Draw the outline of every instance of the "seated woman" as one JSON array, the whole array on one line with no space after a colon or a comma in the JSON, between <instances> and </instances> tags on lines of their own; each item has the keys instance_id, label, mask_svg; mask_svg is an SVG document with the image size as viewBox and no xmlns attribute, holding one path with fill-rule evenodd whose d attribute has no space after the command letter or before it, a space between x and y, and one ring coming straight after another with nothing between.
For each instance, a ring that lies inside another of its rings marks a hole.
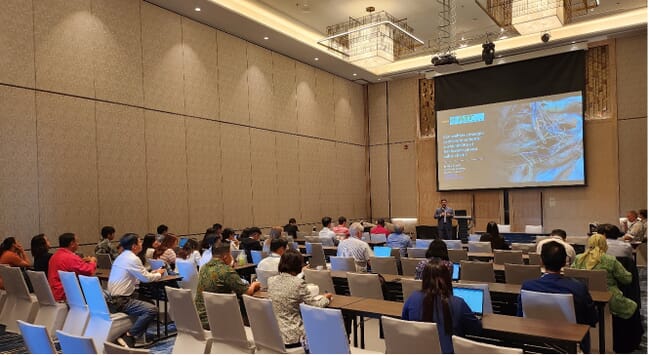
<instances>
[{"instance_id":1,"label":"seated woman","mask_svg":"<svg viewBox=\"0 0 650 356\"><path fill-rule=\"evenodd\" d=\"M185 243L183 247L178 251L177 258L181 259L191 261L198 267L198 264L201 258L201 255L199 251L199 244L197 240L193 239L188 239Z\"/></svg>"},{"instance_id":2,"label":"seated woman","mask_svg":"<svg viewBox=\"0 0 650 356\"><path fill-rule=\"evenodd\" d=\"M416 266L415 279L418 280L422 279L422 273L426 265L431 262L434 258L439 259L449 264L449 268L452 268L449 259L448 252L448 248L445 242L441 239L435 239L430 243L428 248L425 254L426 260L421 262Z\"/></svg>"},{"instance_id":3,"label":"seated woman","mask_svg":"<svg viewBox=\"0 0 650 356\"><path fill-rule=\"evenodd\" d=\"M491 221L486 225L486 233L481 236L480 239L481 242L491 242L491 246L494 251L496 249L501 250L510 250L510 248L503 237L499 233L497 222Z\"/></svg>"},{"instance_id":4,"label":"seated woman","mask_svg":"<svg viewBox=\"0 0 650 356\"><path fill-rule=\"evenodd\" d=\"M35 271L44 271L46 276L48 275L48 269L49 261L52 255L49 251L50 245L49 241L45 235L46 234L38 234L32 238L31 243L31 253L34 259L34 263L33 267Z\"/></svg>"},{"instance_id":5,"label":"seated woman","mask_svg":"<svg viewBox=\"0 0 650 356\"><path fill-rule=\"evenodd\" d=\"M155 248L161 244L156 240L156 235L152 233L149 233L144 236L141 251L137 255L140 259L144 266L149 270L150 266L148 260L149 259L153 258L153 253L155 252Z\"/></svg>"},{"instance_id":6,"label":"seated woman","mask_svg":"<svg viewBox=\"0 0 650 356\"><path fill-rule=\"evenodd\" d=\"M0 264L5 264L11 267L26 267L31 266L31 261L30 261L21 244L13 237L6 237L0 245ZM3 281L0 276L0 289L5 289Z\"/></svg>"},{"instance_id":7,"label":"seated woman","mask_svg":"<svg viewBox=\"0 0 650 356\"><path fill-rule=\"evenodd\" d=\"M632 274L624 268L622 264L613 256L606 254L608 247L606 237L600 234L593 234L588 240L587 249L584 253L578 255L572 265L572 268L591 270L605 270L607 273L607 286L612 295L609 302L610 310L612 314L623 319L629 319L635 313L637 306L636 302L624 296L617 284L629 285L632 281Z\"/></svg>"},{"instance_id":8,"label":"seated woman","mask_svg":"<svg viewBox=\"0 0 650 356\"><path fill-rule=\"evenodd\" d=\"M220 241L227 242L230 244L230 250L232 251L236 251L240 250L239 246L239 242L236 238L235 235L235 231L231 228L224 228L222 232L222 240Z\"/></svg>"},{"instance_id":9,"label":"seated woman","mask_svg":"<svg viewBox=\"0 0 650 356\"><path fill-rule=\"evenodd\" d=\"M315 306L324 307L328 305L332 297L331 293L315 296L310 293L304 280L296 276L302 271L303 265L303 257L298 251L292 250L287 250L281 256L278 268L279 274L268 279L268 295L272 302L274 312L277 319L284 343L286 348L293 348L304 345L305 333L299 306L302 303Z\"/></svg>"},{"instance_id":10,"label":"seated woman","mask_svg":"<svg viewBox=\"0 0 650 356\"><path fill-rule=\"evenodd\" d=\"M163 238L160 244L155 250L153 255L153 259L158 259L164 261L172 270L175 269L175 264L176 256L175 249L178 244L178 238L174 234L166 233Z\"/></svg>"},{"instance_id":11,"label":"seated woman","mask_svg":"<svg viewBox=\"0 0 650 356\"><path fill-rule=\"evenodd\" d=\"M444 261L438 259L434 259L425 266L422 275L422 289L411 294L404 304L402 314L402 320L430 322L436 322L442 353L454 353L451 335L464 336L469 333L477 335L482 331L482 323L476 317L462 298L453 296L452 281L451 275L452 271Z\"/></svg>"}]
</instances>

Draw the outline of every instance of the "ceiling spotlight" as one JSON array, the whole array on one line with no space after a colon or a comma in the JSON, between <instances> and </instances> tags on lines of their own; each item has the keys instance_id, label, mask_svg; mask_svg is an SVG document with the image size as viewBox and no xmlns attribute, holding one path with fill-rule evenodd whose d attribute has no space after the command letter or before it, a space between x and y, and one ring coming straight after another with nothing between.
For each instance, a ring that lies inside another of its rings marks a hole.
<instances>
[{"instance_id":1,"label":"ceiling spotlight","mask_svg":"<svg viewBox=\"0 0 650 356\"><path fill-rule=\"evenodd\" d=\"M490 41L485 43L482 46L483 49L481 58L487 66L492 64L495 57L495 44Z\"/></svg>"},{"instance_id":2,"label":"ceiling spotlight","mask_svg":"<svg viewBox=\"0 0 650 356\"><path fill-rule=\"evenodd\" d=\"M353 76L357 76L357 73L353 73Z\"/></svg>"},{"instance_id":3,"label":"ceiling spotlight","mask_svg":"<svg viewBox=\"0 0 650 356\"><path fill-rule=\"evenodd\" d=\"M262 38L265 40L268 40L269 38L270 37L266 36Z\"/></svg>"},{"instance_id":4,"label":"ceiling spotlight","mask_svg":"<svg viewBox=\"0 0 650 356\"><path fill-rule=\"evenodd\" d=\"M201 8L199 7L195 7L195 9L193 9L197 12L200 12L201 10Z\"/></svg>"},{"instance_id":5,"label":"ceiling spotlight","mask_svg":"<svg viewBox=\"0 0 650 356\"><path fill-rule=\"evenodd\" d=\"M320 59L317 57L315 57L314 60L317 61Z\"/></svg>"}]
</instances>

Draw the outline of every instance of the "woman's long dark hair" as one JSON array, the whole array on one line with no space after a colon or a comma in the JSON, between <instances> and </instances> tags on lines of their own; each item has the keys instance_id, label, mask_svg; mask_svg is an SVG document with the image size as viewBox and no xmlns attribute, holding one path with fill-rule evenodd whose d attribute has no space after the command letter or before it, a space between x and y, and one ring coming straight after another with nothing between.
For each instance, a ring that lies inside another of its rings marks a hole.
<instances>
[{"instance_id":1,"label":"woman's long dark hair","mask_svg":"<svg viewBox=\"0 0 650 356\"><path fill-rule=\"evenodd\" d=\"M0 256L6 251L10 250L12 246L16 243L16 241L15 237L8 237L4 239L0 245Z\"/></svg>"},{"instance_id":2,"label":"woman's long dark hair","mask_svg":"<svg viewBox=\"0 0 650 356\"><path fill-rule=\"evenodd\" d=\"M205 233L203 238L200 244L200 252L202 252L208 249L214 244L216 240L217 234L216 235L217 230L213 228L208 228Z\"/></svg>"},{"instance_id":3,"label":"woman's long dark hair","mask_svg":"<svg viewBox=\"0 0 650 356\"><path fill-rule=\"evenodd\" d=\"M146 265L146 253L147 249L152 248L154 243L156 239L156 235L152 233L149 233L145 235L143 240L142 249L138 256L141 260L144 266L145 263Z\"/></svg>"},{"instance_id":4,"label":"woman's long dark hair","mask_svg":"<svg viewBox=\"0 0 650 356\"><path fill-rule=\"evenodd\" d=\"M192 255L193 251L198 250L199 248L199 242L194 239L188 239L185 243L183 247L181 248L177 254L178 257L182 259L187 259Z\"/></svg>"},{"instance_id":5,"label":"woman's long dark hair","mask_svg":"<svg viewBox=\"0 0 650 356\"><path fill-rule=\"evenodd\" d=\"M34 236L31 241L31 253L32 255L35 259L45 255L48 253L48 248L46 240L44 234L39 234L35 236Z\"/></svg>"},{"instance_id":6,"label":"woman's long dark hair","mask_svg":"<svg viewBox=\"0 0 650 356\"><path fill-rule=\"evenodd\" d=\"M178 237L175 235L170 233L166 233L161 243L156 249L153 254L153 258L156 259L162 255L168 249L173 249L175 245L176 245L178 241Z\"/></svg>"},{"instance_id":7,"label":"woman's long dark hair","mask_svg":"<svg viewBox=\"0 0 650 356\"><path fill-rule=\"evenodd\" d=\"M453 327L451 313L450 300L452 296L452 287L451 272L447 264L434 257L425 267L422 274L422 291L425 295L423 302L422 315L422 320L426 322L433 322L440 319L438 308L436 306L440 303L442 311L445 330L445 334L453 334Z\"/></svg>"},{"instance_id":8,"label":"woman's long dark hair","mask_svg":"<svg viewBox=\"0 0 650 356\"><path fill-rule=\"evenodd\" d=\"M500 236L498 226L496 222L492 221L489 221L486 227L486 233L491 235L493 241L497 239Z\"/></svg>"}]
</instances>

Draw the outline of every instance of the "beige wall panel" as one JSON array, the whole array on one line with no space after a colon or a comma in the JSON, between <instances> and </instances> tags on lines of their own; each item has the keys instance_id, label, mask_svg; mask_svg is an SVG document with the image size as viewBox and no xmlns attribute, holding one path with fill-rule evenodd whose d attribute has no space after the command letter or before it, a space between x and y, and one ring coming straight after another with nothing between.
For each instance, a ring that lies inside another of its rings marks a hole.
<instances>
[{"instance_id":1,"label":"beige wall panel","mask_svg":"<svg viewBox=\"0 0 650 356\"><path fill-rule=\"evenodd\" d=\"M277 204L278 189L277 178L277 161L275 148L276 144L276 134L263 130L251 129L250 134L251 143L252 187L252 203L253 216L252 223L257 226L272 226L280 223L279 208Z\"/></svg>"},{"instance_id":2,"label":"beige wall panel","mask_svg":"<svg viewBox=\"0 0 650 356\"><path fill-rule=\"evenodd\" d=\"M389 208L388 163L388 154L386 145L380 145L376 146L371 146L369 151L370 171L370 186L371 206L372 218L389 217Z\"/></svg>"},{"instance_id":3,"label":"beige wall panel","mask_svg":"<svg viewBox=\"0 0 650 356\"><path fill-rule=\"evenodd\" d=\"M318 107L316 99L316 81L315 68L296 61L297 106L298 126L298 133L303 135L318 136L322 134L319 130L320 128L318 118L319 118Z\"/></svg>"},{"instance_id":4,"label":"beige wall panel","mask_svg":"<svg viewBox=\"0 0 650 356\"><path fill-rule=\"evenodd\" d=\"M510 190L508 195L509 199L509 208L511 231L515 232L517 231L521 232L525 231L525 225L542 225L541 190L537 189L519 189L515 190ZM544 227L545 232L549 232L553 229L545 226Z\"/></svg>"},{"instance_id":5,"label":"beige wall panel","mask_svg":"<svg viewBox=\"0 0 650 356\"><path fill-rule=\"evenodd\" d=\"M277 204L274 205L278 211L277 215L279 219L278 223L286 224L289 218L293 217L297 219L299 224L301 220L300 201L301 201L300 190L300 183L298 137L292 135L278 134L276 138L277 173L278 195Z\"/></svg>"},{"instance_id":6,"label":"beige wall panel","mask_svg":"<svg viewBox=\"0 0 650 356\"><path fill-rule=\"evenodd\" d=\"M184 103L183 54L181 16L145 2L142 2L142 31L144 71L144 102L146 107L176 113L184 113Z\"/></svg>"},{"instance_id":7,"label":"beige wall panel","mask_svg":"<svg viewBox=\"0 0 650 356\"><path fill-rule=\"evenodd\" d=\"M29 246L30 238L39 232L38 184L35 97L34 91L0 86L0 117L0 182L0 237L14 236L21 240L22 246Z\"/></svg>"},{"instance_id":8,"label":"beige wall panel","mask_svg":"<svg viewBox=\"0 0 650 356\"><path fill-rule=\"evenodd\" d=\"M350 99L351 99L350 87L347 80L334 76L333 81L334 120L334 137L338 140L346 142L354 142L354 138L358 137L355 132L352 131L354 126L353 121L353 113Z\"/></svg>"},{"instance_id":9,"label":"beige wall panel","mask_svg":"<svg viewBox=\"0 0 650 356\"><path fill-rule=\"evenodd\" d=\"M272 106L273 98L273 65L271 51L250 43L247 43L248 72L248 89L249 97L253 99L250 102L250 122L251 126L270 129L277 129L276 119L273 116L273 110L269 110Z\"/></svg>"},{"instance_id":10,"label":"beige wall panel","mask_svg":"<svg viewBox=\"0 0 650 356\"><path fill-rule=\"evenodd\" d=\"M610 222L616 222L619 216L618 205L618 171L612 167L618 167L617 138L617 124L615 120L604 120L600 121L586 121L585 126L585 139L587 187L545 189L543 193L543 219L545 227L549 229L560 228L566 230L569 235L583 235L587 232L588 223L596 221L601 223ZM604 161L610 169L602 169Z\"/></svg>"},{"instance_id":11,"label":"beige wall panel","mask_svg":"<svg viewBox=\"0 0 650 356\"><path fill-rule=\"evenodd\" d=\"M387 83L381 83L379 84L373 84L368 86L368 99L369 121L369 142L371 145L387 142L387 126L386 87Z\"/></svg>"},{"instance_id":12,"label":"beige wall panel","mask_svg":"<svg viewBox=\"0 0 650 356\"><path fill-rule=\"evenodd\" d=\"M95 97L93 67L94 49L98 37L97 28L97 19L91 15L90 0L34 0L34 25L36 88L89 97Z\"/></svg>"},{"instance_id":13,"label":"beige wall panel","mask_svg":"<svg viewBox=\"0 0 650 356\"><path fill-rule=\"evenodd\" d=\"M471 210L473 203L473 193L470 191L456 191L452 192L439 192L439 198L435 201L433 209L434 213L436 208L440 207L440 199L447 199L449 206L455 210L467 210L467 213L471 215L472 214Z\"/></svg>"},{"instance_id":14,"label":"beige wall panel","mask_svg":"<svg viewBox=\"0 0 650 356\"><path fill-rule=\"evenodd\" d=\"M436 225L437 221L433 217L436 209L439 203L439 194L436 189L435 146L435 140L431 139L418 140L416 144L417 155L416 166L417 193L418 195L418 209L417 214L418 220L418 224L425 225Z\"/></svg>"},{"instance_id":15,"label":"beige wall panel","mask_svg":"<svg viewBox=\"0 0 650 356\"><path fill-rule=\"evenodd\" d=\"M350 137L352 141L357 144L365 144L369 141L367 139L368 127L368 120L365 111L365 101L364 94L366 90L365 86L364 86L350 82L348 82L350 97L350 101L352 110L351 133Z\"/></svg>"},{"instance_id":16,"label":"beige wall panel","mask_svg":"<svg viewBox=\"0 0 650 356\"><path fill-rule=\"evenodd\" d=\"M336 131L334 109L333 75L319 69L315 69L316 76L315 99L316 97L317 109L316 122L318 129L318 137L322 137L332 139L336 138Z\"/></svg>"},{"instance_id":17,"label":"beige wall panel","mask_svg":"<svg viewBox=\"0 0 650 356\"><path fill-rule=\"evenodd\" d=\"M368 210L370 206L368 192L369 194L368 177L368 156L366 152L366 147L360 146L350 146L352 167L350 173L352 177L356 177L350 183L352 186L354 201L352 202L353 206L353 216L357 218L363 218L367 219L370 215ZM349 182L348 180L343 182Z\"/></svg>"},{"instance_id":18,"label":"beige wall panel","mask_svg":"<svg viewBox=\"0 0 650 356\"><path fill-rule=\"evenodd\" d=\"M619 119L647 117L647 33L642 35L631 37L624 37L616 40L616 77L617 81L616 94L618 101L617 107Z\"/></svg>"},{"instance_id":19,"label":"beige wall panel","mask_svg":"<svg viewBox=\"0 0 650 356\"><path fill-rule=\"evenodd\" d=\"M95 120L95 102L64 96L37 92L36 102L38 149L40 232L54 238L65 232L75 232L81 243L96 242L99 234L98 191L96 127Z\"/></svg>"},{"instance_id":20,"label":"beige wall panel","mask_svg":"<svg viewBox=\"0 0 650 356\"><path fill-rule=\"evenodd\" d=\"M318 151L319 171L320 186L320 211L319 215L327 215L331 216L339 214L338 207L337 198L340 198L340 193L334 192L341 186L335 185L338 173L334 168L335 161L337 157L336 152L336 146L334 142L317 140Z\"/></svg>"},{"instance_id":21,"label":"beige wall panel","mask_svg":"<svg viewBox=\"0 0 650 356\"><path fill-rule=\"evenodd\" d=\"M355 168L355 164L353 146L347 144L335 143L336 157L334 161L328 164L328 168L334 172L333 179L329 184L328 195L328 199L333 200L336 204L334 208L334 214L342 215L348 218L354 217L354 202L356 193L354 189L356 185L356 181L365 179L365 175L361 177L356 176L352 173Z\"/></svg>"},{"instance_id":22,"label":"beige wall panel","mask_svg":"<svg viewBox=\"0 0 650 356\"><path fill-rule=\"evenodd\" d=\"M246 52L247 42L220 31L217 32L218 54L219 102L219 110L220 120L242 124L249 124L249 99L247 69L247 54Z\"/></svg>"},{"instance_id":23,"label":"beige wall panel","mask_svg":"<svg viewBox=\"0 0 650 356\"><path fill-rule=\"evenodd\" d=\"M149 213L149 228L152 232L158 225L163 224L169 226L171 232L179 234L185 234L189 232L188 220L188 193L185 120L183 116L162 113L148 110L145 113L145 129L146 151L148 209Z\"/></svg>"},{"instance_id":24,"label":"beige wall panel","mask_svg":"<svg viewBox=\"0 0 650 356\"><path fill-rule=\"evenodd\" d=\"M418 92L419 88L418 83L418 78L409 78L388 82L389 100L388 106L389 114L389 142L398 142L414 140L416 136L416 123L418 119Z\"/></svg>"},{"instance_id":25,"label":"beige wall panel","mask_svg":"<svg viewBox=\"0 0 650 356\"><path fill-rule=\"evenodd\" d=\"M29 87L34 87L34 36L33 13L33 5L31 0L4 0L0 2L0 54L0 83L5 83Z\"/></svg>"},{"instance_id":26,"label":"beige wall panel","mask_svg":"<svg viewBox=\"0 0 650 356\"><path fill-rule=\"evenodd\" d=\"M321 181L320 176L320 167L323 163L319 161L319 153L318 140L309 138L299 137L299 164L301 217L303 222L315 222L321 220L320 207L321 203L320 186Z\"/></svg>"},{"instance_id":27,"label":"beige wall panel","mask_svg":"<svg viewBox=\"0 0 650 356\"><path fill-rule=\"evenodd\" d=\"M217 222L223 222L222 172L221 167L221 125L217 122L186 117L187 137L187 165L189 208L189 231L196 233L205 231L206 228Z\"/></svg>"},{"instance_id":28,"label":"beige wall panel","mask_svg":"<svg viewBox=\"0 0 650 356\"><path fill-rule=\"evenodd\" d=\"M494 191L478 191L473 194L474 198L474 231L485 231L487 223L491 221L494 221L498 223L503 223L503 192L499 189Z\"/></svg>"},{"instance_id":29,"label":"beige wall panel","mask_svg":"<svg viewBox=\"0 0 650 356\"><path fill-rule=\"evenodd\" d=\"M272 83L273 87L272 114L273 119L276 123L276 128L281 131L295 133L298 129L297 103L296 65L294 60L271 51L272 65Z\"/></svg>"},{"instance_id":30,"label":"beige wall panel","mask_svg":"<svg viewBox=\"0 0 650 356\"><path fill-rule=\"evenodd\" d=\"M103 0L92 0L92 15L97 19L98 27L95 49L94 62L94 70L96 98L139 106L143 106L143 68L141 34L140 1L122 0L107 1Z\"/></svg>"},{"instance_id":31,"label":"beige wall panel","mask_svg":"<svg viewBox=\"0 0 650 356\"><path fill-rule=\"evenodd\" d=\"M620 207L619 211L624 217L623 213L629 210L636 210L647 207L647 118L619 120L618 125L619 160L620 202Z\"/></svg>"},{"instance_id":32,"label":"beige wall panel","mask_svg":"<svg viewBox=\"0 0 650 356\"><path fill-rule=\"evenodd\" d=\"M251 225L253 221L252 210L252 206L251 153L250 128L227 124L221 124L221 151L222 163L221 167L223 187L224 226L228 226L240 229Z\"/></svg>"},{"instance_id":33,"label":"beige wall panel","mask_svg":"<svg viewBox=\"0 0 650 356\"><path fill-rule=\"evenodd\" d=\"M407 144L393 144L389 146L390 166L391 213L392 217L417 217L417 200L416 177L416 158L417 154L414 142Z\"/></svg>"},{"instance_id":34,"label":"beige wall panel","mask_svg":"<svg viewBox=\"0 0 650 356\"><path fill-rule=\"evenodd\" d=\"M147 181L144 113L142 109L119 105L98 102L96 109L97 135L97 160L99 203L99 225L110 225L116 228L119 236L127 232L135 232L139 234L150 232L148 228Z\"/></svg>"},{"instance_id":35,"label":"beige wall panel","mask_svg":"<svg viewBox=\"0 0 650 356\"><path fill-rule=\"evenodd\" d=\"M182 22L183 50L184 89L186 114L201 117L215 119L219 118L219 104L217 66L217 33L215 29L183 17Z\"/></svg>"}]
</instances>

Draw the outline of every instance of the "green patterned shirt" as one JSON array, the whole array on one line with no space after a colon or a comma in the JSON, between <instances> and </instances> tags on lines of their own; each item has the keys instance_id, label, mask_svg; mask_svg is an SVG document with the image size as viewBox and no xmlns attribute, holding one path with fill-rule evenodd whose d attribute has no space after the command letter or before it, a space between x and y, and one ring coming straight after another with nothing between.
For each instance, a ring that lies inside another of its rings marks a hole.
<instances>
[{"instance_id":1,"label":"green patterned shirt","mask_svg":"<svg viewBox=\"0 0 650 356\"><path fill-rule=\"evenodd\" d=\"M203 291L215 293L236 293L238 296L243 294L248 290L248 285L243 282L238 274L232 267L227 265L221 259L213 259L201 267L199 274L199 279L195 299L195 304L204 329L209 329L209 325L203 297L202 293Z\"/></svg>"}]
</instances>

